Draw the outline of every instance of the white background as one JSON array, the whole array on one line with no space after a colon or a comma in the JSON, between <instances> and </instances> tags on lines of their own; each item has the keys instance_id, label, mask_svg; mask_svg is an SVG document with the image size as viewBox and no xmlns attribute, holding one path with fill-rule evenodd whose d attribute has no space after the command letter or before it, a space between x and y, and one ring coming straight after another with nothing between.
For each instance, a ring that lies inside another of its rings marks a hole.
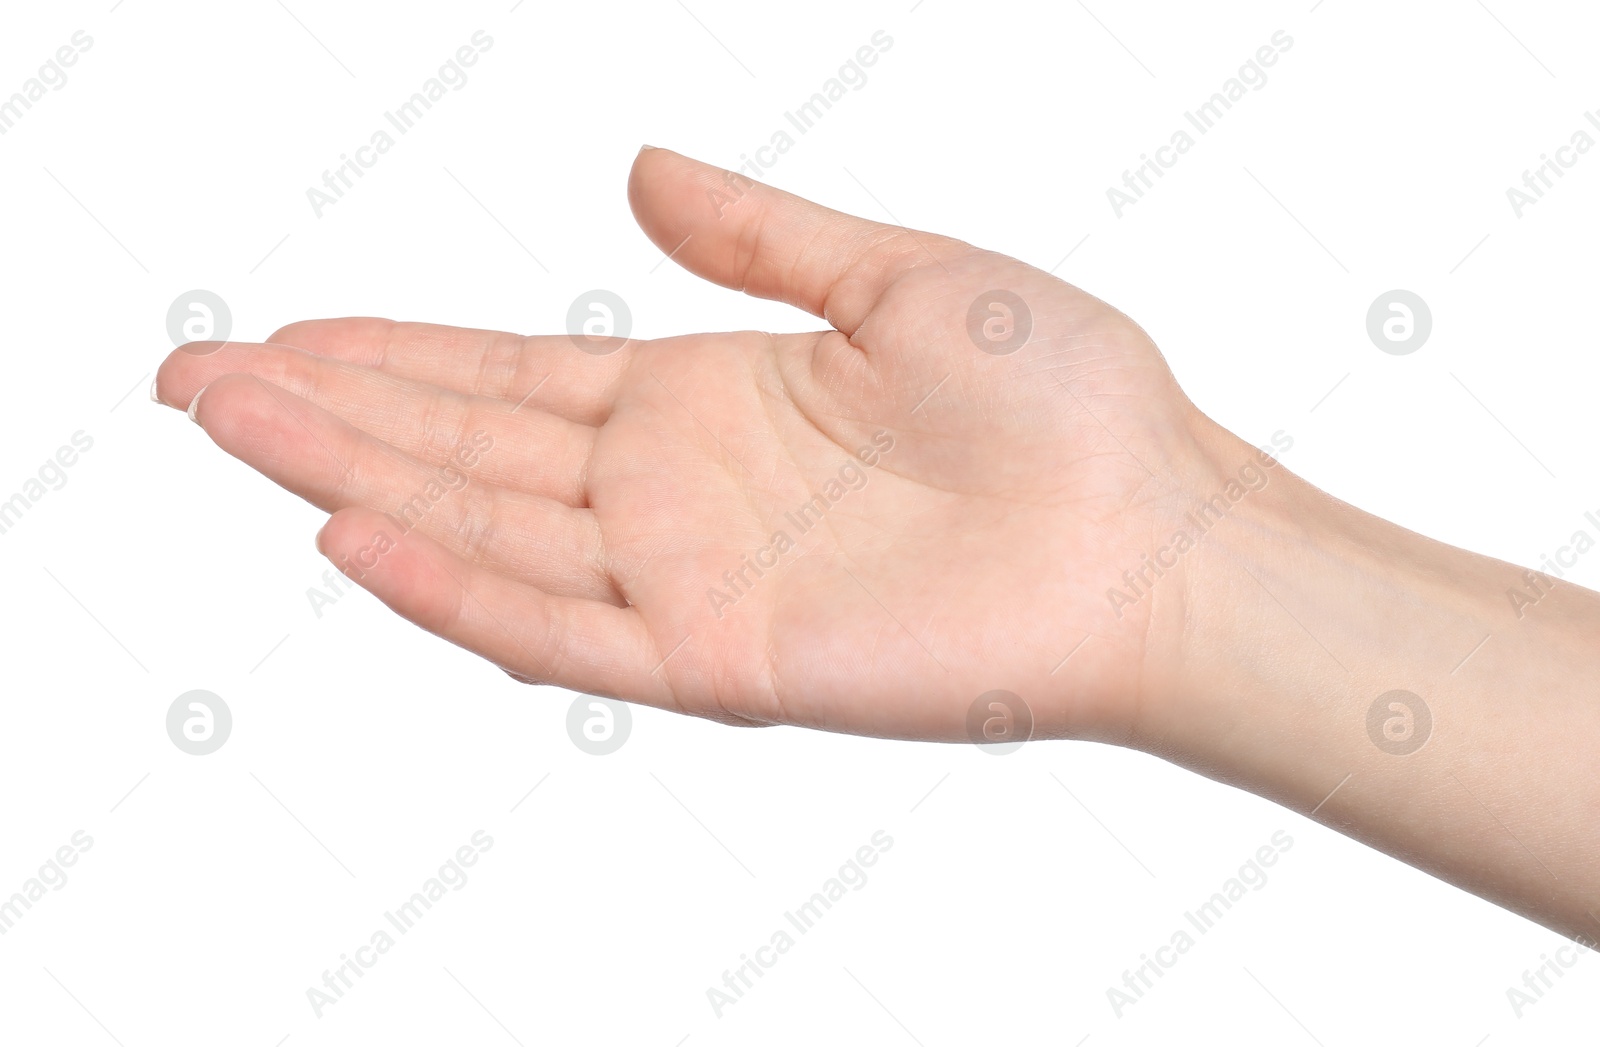
<instances>
[{"instance_id":1,"label":"white background","mask_svg":"<svg viewBox=\"0 0 1600 1047\"><path fill-rule=\"evenodd\" d=\"M145 399L175 297L205 287L228 300L235 339L260 339L291 319L353 313L551 333L578 292L604 286L625 296L639 337L735 328L813 329L815 320L699 282L662 258L630 221L623 185L641 141L736 167L880 28L892 49L765 177L835 207L959 236L1041 265L1115 303L1148 327L1196 403L1253 443L1288 430L1287 466L1353 503L1440 539L1529 565L1562 544L1600 502L1593 480L1598 153L1519 219L1505 192L1600 107L1595 13L1577 2L1089 3L832 0L774 6L715 0L588 4L175 2L9 4L0 38L0 96L9 95L80 28L94 46L0 141L6 395L0 498L11 496L79 429L94 446L0 543L5 649L0 896L10 895L80 828L95 841L69 875L0 939L0 1035L9 1042L90 1044L585 1043L1162 1044L1567 1043L1592 1029L1600 959L1589 954L1519 1019L1505 994L1560 938L1281 809L1140 755L1087 744L1035 743L1000 759L972 748L725 728L640 708L621 751L589 757L566 736L567 692L516 685L490 665L415 630L358 590L315 615L306 596L327 567L310 542L322 516L220 452L180 415ZM495 42L470 75L320 220L304 194L480 28ZM1255 90L1119 220L1105 192L1280 28L1295 42ZM318 1019L305 994L479 828L495 839L470 876ZM869 876L720 1019L705 994L880 828L895 840ZM1121 1018L1105 995L1279 829L1295 841L1269 877ZM1434 312L1431 340L1413 356L1381 354L1364 332L1368 304L1397 286L1420 293ZM223 695L235 717L228 744L205 758L180 753L164 732L167 706L194 687ZM1600 555L1571 577L1600 582Z\"/></svg>"}]
</instances>

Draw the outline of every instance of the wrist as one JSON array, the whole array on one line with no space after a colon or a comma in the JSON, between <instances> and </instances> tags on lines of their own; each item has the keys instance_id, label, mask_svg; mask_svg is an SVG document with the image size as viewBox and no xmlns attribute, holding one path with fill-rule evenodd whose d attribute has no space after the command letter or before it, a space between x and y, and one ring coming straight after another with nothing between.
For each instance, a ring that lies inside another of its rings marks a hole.
<instances>
[{"instance_id":1,"label":"wrist","mask_svg":"<svg viewBox=\"0 0 1600 1047\"><path fill-rule=\"evenodd\" d=\"M1600 732L1600 708L1589 693L1600 672L1600 595L1534 574L1525 569L1440 544L1341 503L1279 467L1264 486L1236 502L1185 557L1177 584L1158 590L1153 629L1131 745L1264 796L1567 934L1600 932L1600 870L1587 835L1570 827L1591 823L1600 806L1590 746ZM1237 462L1249 449L1223 433L1214 443L1216 462ZM1532 606L1512 594L1543 592Z\"/></svg>"},{"instance_id":2,"label":"wrist","mask_svg":"<svg viewBox=\"0 0 1600 1047\"><path fill-rule=\"evenodd\" d=\"M1367 705L1389 690L1435 691L1503 615L1506 565L1456 550L1355 509L1314 487L1223 429L1212 425L1199 442L1207 452L1210 492L1193 495L1197 507L1183 518L1194 541L1173 584L1158 591L1137 722L1130 743L1222 777L1283 780L1291 767L1313 790L1318 782L1307 748L1286 745L1291 733L1317 716L1348 727L1350 749L1326 754L1330 769L1370 744L1364 728Z\"/></svg>"}]
</instances>

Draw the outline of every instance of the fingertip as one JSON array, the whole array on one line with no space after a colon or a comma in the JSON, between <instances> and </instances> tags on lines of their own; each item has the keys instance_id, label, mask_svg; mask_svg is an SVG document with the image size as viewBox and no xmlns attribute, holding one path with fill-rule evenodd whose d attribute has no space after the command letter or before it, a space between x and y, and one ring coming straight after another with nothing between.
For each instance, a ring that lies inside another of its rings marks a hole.
<instances>
[{"instance_id":1,"label":"fingertip","mask_svg":"<svg viewBox=\"0 0 1600 1047\"><path fill-rule=\"evenodd\" d=\"M172 380L169 371L174 356L170 353L158 366L152 380L149 393L152 402L175 408L182 409L177 403L168 401L163 395L163 385L167 387L166 391L171 392Z\"/></svg>"},{"instance_id":2,"label":"fingertip","mask_svg":"<svg viewBox=\"0 0 1600 1047\"><path fill-rule=\"evenodd\" d=\"M189 398L185 410L189 420L207 429L207 421L221 418L223 412L230 416L236 414L239 402L249 395L241 392L246 384L253 384L253 377L244 373L232 372L217 376L197 389ZM202 393L212 393L207 399L207 411L204 421L200 413Z\"/></svg>"},{"instance_id":3,"label":"fingertip","mask_svg":"<svg viewBox=\"0 0 1600 1047\"><path fill-rule=\"evenodd\" d=\"M641 228L652 240L656 240L657 224L655 220L658 212L657 198L663 189L663 182L672 164L673 158L686 159L669 150L644 145L636 155L630 168L627 191L630 208Z\"/></svg>"},{"instance_id":4,"label":"fingertip","mask_svg":"<svg viewBox=\"0 0 1600 1047\"><path fill-rule=\"evenodd\" d=\"M188 413L191 421L197 421L192 409L199 392L223 376L248 366L249 352L253 347L247 343L227 342L190 343L173 350L158 367L151 388L151 400Z\"/></svg>"},{"instance_id":5,"label":"fingertip","mask_svg":"<svg viewBox=\"0 0 1600 1047\"><path fill-rule=\"evenodd\" d=\"M218 371L217 350L228 343L189 343L172 350L158 366L150 387L150 400L180 411L187 411L198 392ZM211 352L197 352L196 346L214 345Z\"/></svg>"},{"instance_id":6,"label":"fingertip","mask_svg":"<svg viewBox=\"0 0 1600 1047\"><path fill-rule=\"evenodd\" d=\"M431 632L439 633L460 615L461 586L449 566L452 555L432 539L398 525L396 519L368 507L349 507L335 512L317 534L318 549L334 566L397 613Z\"/></svg>"},{"instance_id":7,"label":"fingertip","mask_svg":"<svg viewBox=\"0 0 1600 1047\"><path fill-rule=\"evenodd\" d=\"M364 507L349 507L333 512L316 533L315 544L318 551L342 569L344 565L340 561L348 556L353 549L360 545L358 538L363 540L373 533L374 528L387 521L382 514Z\"/></svg>"},{"instance_id":8,"label":"fingertip","mask_svg":"<svg viewBox=\"0 0 1600 1047\"><path fill-rule=\"evenodd\" d=\"M354 506L336 510L329 517L315 535L315 545L318 551L346 576L369 590L374 590L375 575L383 568L393 565L390 556L395 551L404 537L393 528L393 521L382 513L368 507Z\"/></svg>"},{"instance_id":9,"label":"fingertip","mask_svg":"<svg viewBox=\"0 0 1600 1047\"><path fill-rule=\"evenodd\" d=\"M317 530L314 536L314 546L319 554L331 559L329 534L334 525L334 517L338 515L335 513Z\"/></svg>"},{"instance_id":10,"label":"fingertip","mask_svg":"<svg viewBox=\"0 0 1600 1047\"><path fill-rule=\"evenodd\" d=\"M743 172L712 166L665 149L650 149L636 156L629 180L629 201L637 222L652 242L678 265L704 279L758 297L783 301L823 318L850 336L892 282L907 271L928 264L943 265L938 256L966 248L957 242L849 215L773 187Z\"/></svg>"},{"instance_id":11,"label":"fingertip","mask_svg":"<svg viewBox=\"0 0 1600 1047\"><path fill-rule=\"evenodd\" d=\"M306 417L317 409L287 390L248 372L227 372L213 378L190 400L187 413L221 449L283 483L266 465L292 460L297 454L323 452L307 428Z\"/></svg>"}]
</instances>

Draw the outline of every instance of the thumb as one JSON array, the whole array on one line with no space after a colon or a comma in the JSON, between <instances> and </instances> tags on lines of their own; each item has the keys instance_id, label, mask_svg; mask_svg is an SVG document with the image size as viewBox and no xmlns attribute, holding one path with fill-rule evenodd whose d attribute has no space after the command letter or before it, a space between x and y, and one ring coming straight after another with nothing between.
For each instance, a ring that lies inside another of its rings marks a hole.
<instances>
[{"instance_id":1,"label":"thumb","mask_svg":"<svg viewBox=\"0 0 1600 1047\"><path fill-rule=\"evenodd\" d=\"M850 337L890 285L906 272L923 267L943 268L945 260L973 249L960 241L843 214L733 172L707 165L665 149L644 147L635 160L629 179L629 200L637 221L651 240L679 264L702 278L759 297L783 301L823 318Z\"/></svg>"}]
</instances>

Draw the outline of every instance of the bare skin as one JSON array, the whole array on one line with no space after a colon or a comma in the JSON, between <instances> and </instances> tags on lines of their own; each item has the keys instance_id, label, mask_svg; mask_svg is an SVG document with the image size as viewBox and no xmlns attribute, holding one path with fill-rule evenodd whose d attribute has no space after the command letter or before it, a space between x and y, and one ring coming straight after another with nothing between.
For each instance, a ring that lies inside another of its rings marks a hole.
<instances>
[{"instance_id":1,"label":"bare skin","mask_svg":"<svg viewBox=\"0 0 1600 1047\"><path fill-rule=\"evenodd\" d=\"M1279 801L1576 938L1600 938L1600 860L1592 840L1600 809L1600 707L1583 685L1600 677L1600 596L1558 583L1519 618L1506 591L1528 586L1521 569L1437 544L1337 502L1211 422L1186 399L1146 334L1114 308L1028 265L954 240L850 217L660 149L637 158L628 193L641 227L674 261L706 279L807 310L830 325L818 334L724 333L630 342L603 356L581 351L567 335L532 337L361 318L294 323L262 344L199 344L174 352L158 371L157 398L191 414L221 448L331 514L318 548L398 613L523 678L741 724L786 724L894 738L965 741L974 700L997 689L1023 697L1037 738L1090 738L1138 747ZM1419 695L1433 721L1419 750L1375 742L1405 710L1386 705L1370 730L1373 702L1394 689ZM988 308L995 289L1017 296L1028 312ZM1209 501L1217 518L1198 533L1194 513Z\"/></svg>"}]
</instances>

